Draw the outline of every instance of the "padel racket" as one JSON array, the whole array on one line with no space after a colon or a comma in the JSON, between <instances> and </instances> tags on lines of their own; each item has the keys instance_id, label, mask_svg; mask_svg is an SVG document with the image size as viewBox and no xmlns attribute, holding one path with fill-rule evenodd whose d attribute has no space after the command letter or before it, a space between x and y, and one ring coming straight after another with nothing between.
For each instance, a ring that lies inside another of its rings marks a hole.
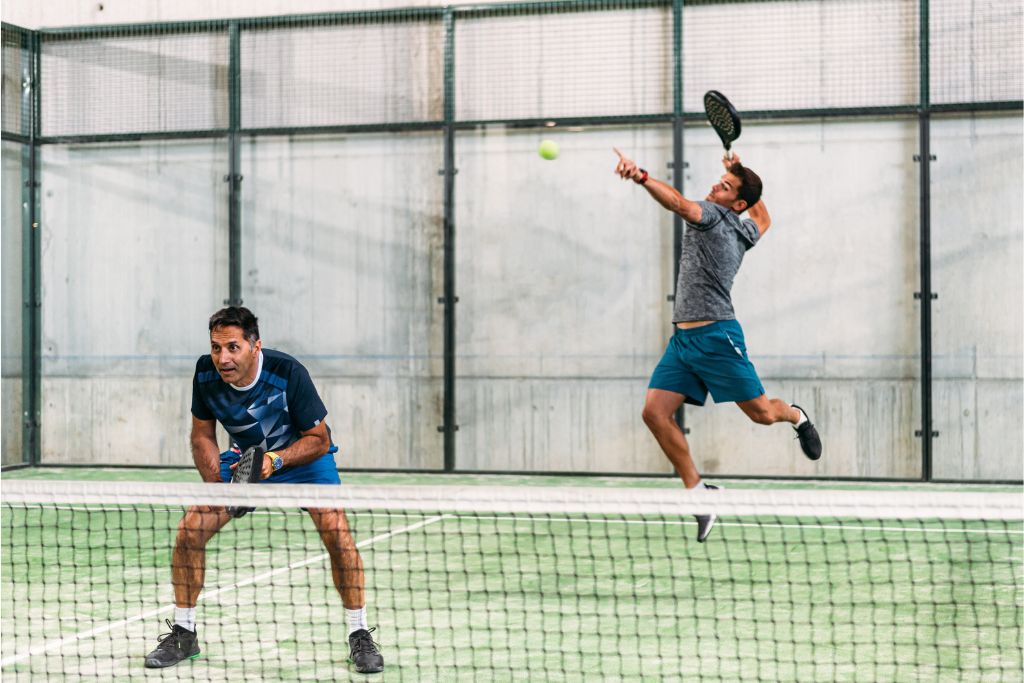
<instances>
[{"instance_id":1,"label":"padel racket","mask_svg":"<svg viewBox=\"0 0 1024 683\"><path fill-rule=\"evenodd\" d=\"M708 120L722 141L726 151L731 159L730 146L741 134L741 122L737 111L725 96L718 91L710 90L704 96L704 102L706 114Z\"/></svg>"},{"instance_id":2,"label":"padel racket","mask_svg":"<svg viewBox=\"0 0 1024 683\"><path fill-rule=\"evenodd\" d=\"M233 473L230 484L242 483L252 483L260 481L265 451L261 446L254 446L245 450L241 456ZM234 518L239 518L256 509L252 507L241 507L233 506L227 508L228 514Z\"/></svg>"}]
</instances>

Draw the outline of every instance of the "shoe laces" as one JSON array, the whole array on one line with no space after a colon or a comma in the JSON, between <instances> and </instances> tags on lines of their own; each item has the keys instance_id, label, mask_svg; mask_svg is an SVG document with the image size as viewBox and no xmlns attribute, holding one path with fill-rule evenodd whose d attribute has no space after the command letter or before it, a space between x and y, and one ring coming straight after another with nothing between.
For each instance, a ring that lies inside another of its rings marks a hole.
<instances>
[{"instance_id":1,"label":"shoe laces","mask_svg":"<svg viewBox=\"0 0 1024 683\"><path fill-rule=\"evenodd\" d=\"M352 650L355 652L372 652L378 649L378 645L372 638L371 633L375 631L377 627L373 627L365 630L356 636L354 643L352 645Z\"/></svg>"},{"instance_id":2,"label":"shoe laces","mask_svg":"<svg viewBox=\"0 0 1024 683\"><path fill-rule=\"evenodd\" d=\"M165 623L170 630L170 632L159 635L157 639L160 644L158 647L165 648L175 647L176 648L180 647L180 643L178 637L181 630L185 630L184 628L171 623L169 619L165 619Z\"/></svg>"}]
</instances>

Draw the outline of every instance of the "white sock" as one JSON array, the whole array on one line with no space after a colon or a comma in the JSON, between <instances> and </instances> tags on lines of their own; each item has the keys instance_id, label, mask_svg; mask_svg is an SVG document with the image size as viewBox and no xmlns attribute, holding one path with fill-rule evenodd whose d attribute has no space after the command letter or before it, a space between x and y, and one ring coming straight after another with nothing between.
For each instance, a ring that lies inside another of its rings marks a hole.
<instances>
[{"instance_id":1,"label":"white sock","mask_svg":"<svg viewBox=\"0 0 1024 683\"><path fill-rule=\"evenodd\" d=\"M795 406L790 406L797 409L800 415L799 419L795 426L795 427L799 427L804 423L808 421L806 414L800 409Z\"/></svg>"},{"instance_id":2,"label":"white sock","mask_svg":"<svg viewBox=\"0 0 1024 683\"><path fill-rule=\"evenodd\" d=\"M689 490L692 490L700 488L708 488L708 485L701 480L698 480L697 484L693 487L689 487Z\"/></svg>"},{"instance_id":3,"label":"white sock","mask_svg":"<svg viewBox=\"0 0 1024 683\"><path fill-rule=\"evenodd\" d=\"M196 627L196 607L186 608L175 607L174 614L174 623L183 627L195 633Z\"/></svg>"},{"instance_id":4,"label":"white sock","mask_svg":"<svg viewBox=\"0 0 1024 683\"><path fill-rule=\"evenodd\" d=\"M367 630L366 610L365 606L357 609L345 609L347 620L349 627L349 635L358 630Z\"/></svg>"}]
</instances>

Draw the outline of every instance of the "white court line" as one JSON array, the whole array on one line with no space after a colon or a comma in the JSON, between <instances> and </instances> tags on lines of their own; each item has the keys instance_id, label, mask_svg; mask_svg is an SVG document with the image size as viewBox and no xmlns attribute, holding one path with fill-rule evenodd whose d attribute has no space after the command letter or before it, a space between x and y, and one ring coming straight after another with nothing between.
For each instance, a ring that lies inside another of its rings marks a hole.
<instances>
[{"instance_id":1,"label":"white court line","mask_svg":"<svg viewBox=\"0 0 1024 683\"><path fill-rule=\"evenodd\" d=\"M16 663L37 655L52 651L79 640L87 639L123 626L164 613L173 611L175 605L169 605L116 622L111 623L67 637L48 641L22 652L0 660L0 667ZM322 561L329 557L326 552L318 556L295 562L288 566L265 572L257 576L201 594L200 601L226 592L267 579L267 578ZM438 515L405 527L379 535L356 544L357 548L368 546L391 537L417 529L450 517L450 515Z\"/></svg>"},{"instance_id":2,"label":"white court line","mask_svg":"<svg viewBox=\"0 0 1024 683\"><path fill-rule=\"evenodd\" d=\"M1024 528L1014 530L1006 529L970 529L931 527L898 527L843 525L764 523L723 522L720 517L714 526L786 529L806 529L901 532L942 533L977 533L981 534L1024 535ZM696 525L696 521L680 520L659 520L641 519L633 520L578 517L579 518L563 518L549 517L541 514L531 517L499 516L487 516L477 515L467 516L467 519L482 520L531 522L554 522L600 524L684 526Z\"/></svg>"}]
</instances>

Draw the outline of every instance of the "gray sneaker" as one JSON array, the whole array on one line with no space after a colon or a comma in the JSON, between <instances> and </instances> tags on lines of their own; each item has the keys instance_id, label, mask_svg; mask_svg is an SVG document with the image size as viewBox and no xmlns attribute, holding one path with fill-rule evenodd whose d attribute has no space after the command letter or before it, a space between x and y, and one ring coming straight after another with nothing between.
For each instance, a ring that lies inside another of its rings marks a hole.
<instances>
[{"instance_id":1,"label":"gray sneaker","mask_svg":"<svg viewBox=\"0 0 1024 683\"><path fill-rule=\"evenodd\" d=\"M698 526L698 531L697 538L698 542L703 543L710 533L717 519L714 513L709 515L696 515ZM718 486L704 484L705 488L711 490L719 490Z\"/></svg>"}]
</instances>

